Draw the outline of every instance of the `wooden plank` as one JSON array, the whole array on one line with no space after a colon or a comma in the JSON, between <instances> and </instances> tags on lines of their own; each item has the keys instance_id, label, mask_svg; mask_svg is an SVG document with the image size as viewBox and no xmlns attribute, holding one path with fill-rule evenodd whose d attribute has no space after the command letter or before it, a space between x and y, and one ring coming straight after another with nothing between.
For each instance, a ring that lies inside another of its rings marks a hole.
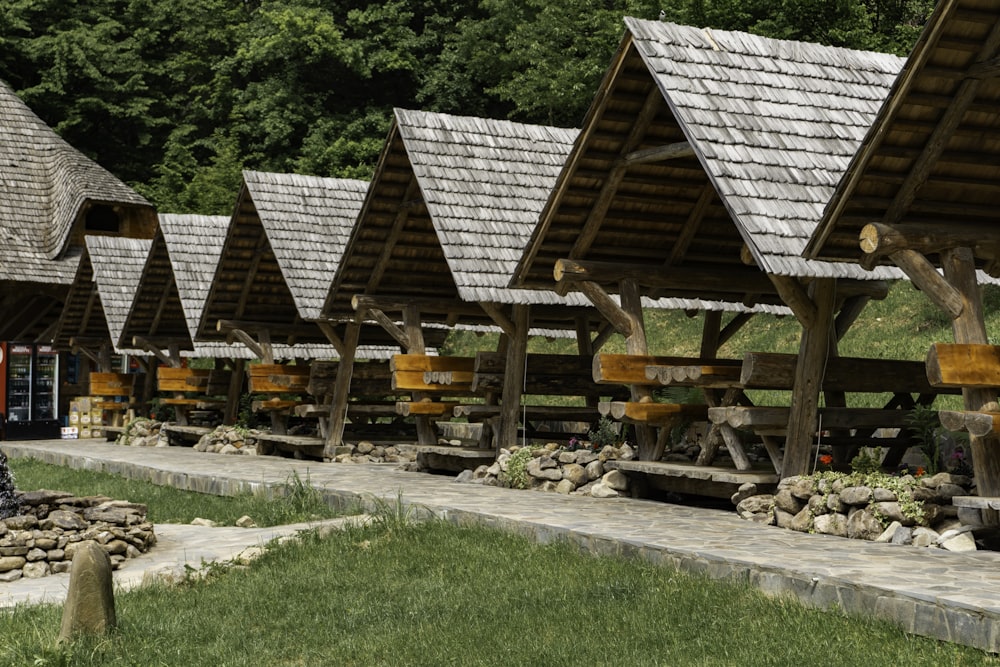
<instances>
[{"instance_id":1,"label":"wooden plank","mask_svg":"<svg viewBox=\"0 0 1000 667\"><path fill-rule=\"evenodd\" d=\"M979 437L993 436L1000 435L1000 412L943 411L939 411L939 417L943 426L950 431L967 431L972 435Z\"/></svg>"},{"instance_id":2,"label":"wooden plank","mask_svg":"<svg viewBox=\"0 0 1000 667\"><path fill-rule=\"evenodd\" d=\"M896 409L825 407L818 409L819 422L821 430L836 429L856 429L905 428L910 425L911 411ZM717 424L727 424L737 429L744 428L772 432L786 429L790 415L790 408L784 407L756 406L728 406L708 409L708 421Z\"/></svg>"},{"instance_id":3,"label":"wooden plank","mask_svg":"<svg viewBox=\"0 0 1000 667\"><path fill-rule=\"evenodd\" d=\"M929 384L935 387L962 388L979 388L983 389L1000 388L1000 346L967 343L963 344L934 343L930 348L926 358L926 373Z\"/></svg>"},{"instance_id":4,"label":"wooden plank","mask_svg":"<svg viewBox=\"0 0 1000 667\"><path fill-rule=\"evenodd\" d=\"M423 400L421 401L400 401L395 404L395 413L401 416L411 416L420 415L436 417L446 417L450 418L454 413L454 409L459 404L456 402L446 402Z\"/></svg>"},{"instance_id":5,"label":"wooden plank","mask_svg":"<svg viewBox=\"0 0 1000 667\"><path fill-rule=\"evenodd\" d=\"M740 382L741 366L733 365L654 365L646 366L645 373L647 379L654 380L662 385L715 388L732 388L742 386Z\"/></svg>"},{"instance_id":6,"label":"wooden plank","mask_svg":"<svg viewBox=\"0 0 1000 667\"><path fill-rule=\"evenodd\" d=\"M733 366L740 367L742 360L714 359L703 359L688 357L616 354L599 354L594 356L592 364L592 377L598 384L615 384L657 386L658 382L647 377L645 369L649 366L679 366L698 365Z\"/></svg>"},{"instance_id":7,"label":"wooden plank","mask_svg":"<svg viewBox=\"0 0 1000 667\"><path fill-rule=\"evenodd\" d=\"M438 356L418 354L398 354L393 356L390 362L390 370L394 372L399 371L417 371L421 372L436 371L466 371L471 375L475 369L475 357Z\"/></svg>"},{"instance_id":8,"label":"wooden plank","mask_svg":"<svg viewBox=\"0 0 1000 667\"><path fill-rule=\"evenodd\" d=\"M911 393L930 394L941 393L939 389L935 389L928 380L924 364L918 361L878 359L830 356L826 361L822 389L826 391ZM740 377L741 384L747 389L791 389L797 363L797 356L790 354L755 352L749 352L744 355Z\"/></svg>"},{"instance_id":9,"label":"wooden plank","mask_svg":"<svg viewBox=\"0 0 1000 667\"><path fill-rule=\"evenodd\" d=\"M112 373L92 372L89 378L89 393L93 396L131 396L134 378L131 374Z\"/></svg>"},{"instance_id":10,"label":"wooden plank","mask_svg":"<svg viewBox=\"0 0 1000 667\"><path fill-rule=\"evenodd\" d=\"M445 385L470 386L473 381L474 373L463 371L452 371L425 371L423 375L424 382L431 385L438 384Z\"/></svg>"},{"instance_id":11,"label":"wooden plank","mask_svg":"<svg viewBox=\"0 0 1000 667\"><path fill-rule=\"evenodd\" d=\"M644 424L660 426L670 426L686 420L705 421L708 416L708 406L703 404L686 404L628 401L600 402L598 409L601 415L610 417L616 420L636 424Z\"/></svg>"},{"instance_id":12,"label":"wooden plank","mask_svg":"<svg viewBox=\"0 0 1000 667\"><path fill-rule=\"evenodd\" d=\"M392 374L391 387L393 391L412 392L425 392L448 393L463 395L473 393L471 387L471 381L463 384L459 383L452 384L432 383L425 382L425 371L397 371Z\"/></svg>"},{"instance_id":13,"label":"wooden plank","mask_svg":"<svg viewBox=\"0 0 1000 667\"><path fill-rule=\"evenodd\" d=\"M290 376L299 378L299 391L303 391L308 384L309 372L309 365L279 364L262 364L252 364L247 368L248 384L249 393L293 393L288 386L271 382L272 376Z\"/></svg>"}]
</instances>

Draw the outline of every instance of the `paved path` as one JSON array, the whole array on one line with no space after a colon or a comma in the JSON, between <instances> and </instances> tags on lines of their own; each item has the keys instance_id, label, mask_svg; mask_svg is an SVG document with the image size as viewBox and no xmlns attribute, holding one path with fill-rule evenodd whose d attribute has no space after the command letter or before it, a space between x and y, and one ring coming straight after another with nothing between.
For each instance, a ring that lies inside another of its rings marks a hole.
<instances>
[{"instance_id":1,"label":"paved path","mask_svg":"<svg viewBox=\"0 0 1000 667\"><path fill-rule=\"evenodd\" d=\"M456 522L479 522L522 533L541 541L569 539L596 553L625 555L720 577L749 581L768 593L795 596L807 604L823 607L837 606L853 613L878 615L896 622L908 631L1000 653L1000 552L958 553L800 533L752 524L724 511L630 499L595 499L454 483L453 478L400 471L396 466L317 463L270 457L240 457L196 452L187 448L135 448L86 440L1 443L0 447L11 457L33 457L54 464L104 471L201 492L231 494L250 489L280 488L294 473L322 491L333 504L370 507L372 499L403 499Z\"/></svg>"}]
</instances>

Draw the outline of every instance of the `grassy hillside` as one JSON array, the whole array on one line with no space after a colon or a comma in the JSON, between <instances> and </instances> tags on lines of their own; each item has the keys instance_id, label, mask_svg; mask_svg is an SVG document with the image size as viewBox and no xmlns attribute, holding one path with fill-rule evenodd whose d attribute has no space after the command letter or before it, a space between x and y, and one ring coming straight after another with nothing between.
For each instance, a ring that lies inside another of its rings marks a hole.
<instances>
[{"instance_id":1,"label":"grassy hillside","mask_svg":"<svg viewBox=\"0 0 1000 667\"><path fill-rule=\"evenodd\" d=\"M950 322L942 312L908 282L899 282L893 286L885 300L870 303L840 344L840 355L845 356L923 360L931 343L953 341ZM720 356L738 358L748 351L797 352L801 328L793 317L757 315L721 349ZM700 343L703 315L690 316L678 311L646 311L647 335L651 353L661 355L697 355ZM479 350L495 350L498 335L479 336L465 332L454 332L441 352L454 355L470 355ZM1000 288L989 286L984 288L984 309L991 342L997 342L1000 330ZM529 343L529 351L570 354L576 351L575 341L534 338ZM751 394L765 404L787 403L788 397L780 392ZM624 353L624 340L616 335L603 348L603 352ZM873 405L880 401L880 397L855 397L852 405Z\"/></svg>"}]
</instances>

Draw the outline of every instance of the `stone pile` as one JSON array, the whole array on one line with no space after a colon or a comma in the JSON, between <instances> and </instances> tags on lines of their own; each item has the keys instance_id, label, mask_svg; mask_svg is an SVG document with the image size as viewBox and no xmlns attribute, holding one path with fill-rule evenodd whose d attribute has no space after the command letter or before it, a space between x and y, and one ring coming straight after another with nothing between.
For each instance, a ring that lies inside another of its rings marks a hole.
<instances>
[{"instance_id":1,"label":"stone pile","mask_svg":"<svg viewBox=\"0 0 1000 667\"><path fill-rule=\"evenodd\" d=\"M955 495L971 495L972 480L968 477L944 472L925 477L877 475L854 476L825 473L817 475L788 477L780 482L774 494L755 495L754 485L744 485L733 498L739 516L745 519L802 532L810 532L864 540L964 551L977 550L973 531L981 526L977 510L966 510L952 506L951 501Z\"/></svg>"},{"instance_id":2,"label":"stone pile","mask_svg":"<svg viewBox=\"0 0 1000 667\"><path fill-rule=\"evenodd\" d=\"M14 581L22 577L33 578L69 571L74 553L85 542L94 541L108 553L115 570L128 558L133 558L149 550L156 542L153 526L146 518L147 506L100 496L77 497L67 492L45 490L17 493L21 505L20 514L0 521L0 582Z\"/></svg>"},{"instance_id":3,"label":"stone pile","mask_svg":"<svg viewBox=\"0 0 1000 667\"><path fill-rule=\"evenodd\" d=\"M146 447L165 447L169 445L167 434L161 430L165 422L142 418L132 420L116 438L116 444L122 445Z\"/></svg>"},{"instance_id":4,"label":"stone pile","mask_svg":"<svg viewBox=\"0 0 1000 667\"><path fill-rule=\"evenodd\" d=\"M607 468L604 464L610 460L630 460L635 458L635 451L627 444L616 446L606 446L599 451L584 448L572 449L561 447L555 443L549 443L543 447L530 448L530 457L523 466L523 476L518 470L516 454L522 447L503 448L493 465L483 465L472 471L465 471L458 476L457 481L482 484L492 486L506 486L566 494L583 495L601 498L610 498L629 494L629 478L619 471Z\"/></svg>"},{"instance_id":5,"label":"stone pile","mask_svg":"<svg viewBox=\"0 0 1000 667\"><path fill-rule=\"evenodd\" d=\"M213 431L202 436L193 448L195 451L236 455L257 455L257 437L261 431L232 426L220 425Z\"/></svg>"},{"instance_id":6,"label":"stone pile","mask_svg":"<svg viewBox=\"0 0 1000 667\"><path fill-rule=\"evenodd\" d=\"M335 448L332 461L336 463L395 463L407 465L412 464L416 461L416 448L412 445L391 445L387 446L377 445L368 441L361 441L353 444L347 443Z\"/></svg>"}]
</instances>

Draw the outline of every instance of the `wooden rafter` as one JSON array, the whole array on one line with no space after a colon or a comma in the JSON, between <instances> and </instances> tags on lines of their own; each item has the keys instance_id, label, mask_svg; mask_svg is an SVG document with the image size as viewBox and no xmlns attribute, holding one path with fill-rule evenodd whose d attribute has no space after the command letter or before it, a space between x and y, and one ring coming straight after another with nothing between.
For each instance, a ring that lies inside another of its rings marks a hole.
<instances>
[{"instance_id":1,"label":"wooden rafter","mask_svg":"<svg viewBox=\"0 0 1000 667\"><path fill-rule=\"evenodd\" d=\"M400 237L411 210L417 206L417 202L411 202L416 196L419 190L417 179L411 170L410 178L405 191L403 203L399 207L390 229L383 242L381 253L372 270L367 283L366 292L371 292L375 290L386 270L394 248Z\"/></svg>"},{"instance_id":2,"label":"wooden rafter","mask_svg":"<svg viewBox=\"0 0 1000 667\"><path fill-rule=\"evenodd\" d=\"M260 232L250 266L247 272L235 314L237 318L243 318L249 297L251 288L256 276L264 250L267 244L267 239L266 234L262 225L259 226Z\"/></svg>"},{"instance_id":3,"label":"wooden rafter","mask_svg":"<svg viewBox=\"0 0 1000 667\"><path fill-rule=\"evenodd\" d=\"M171 272L161 294L156 310L149 329L149 334L153 334L157 332L160 322L165 311L168 300L171 294L171 291L175 286L173 273Z\"/></svg>"},{"instance_id":4,"label":"wooden rafter","mask_svg":"<svg viewBox=\"0 0 1000 667\"><path fill-rule=\"evenodd\" d=\"M483 310L504 333L511 337L516 336L515 326L512 320L504 311L500 304L485 302L479 304Z\"/></svg>"},{"instance_id":5,"label":"wooden rafter","mask_svg":"<svg viewBox=\"0 0 1000 667\"><path fill-rule=\"evenodd\" d=\"M741 267L725 268L717 267L701 270L690 267L683 268L642 266L632 264L561 259L555 263L553 275L557 283L587 281L605 284L619 282L624 279L629 279L646 288L672 290L690 290L693 285L704 291L708 290L741 295L748 292L772 294L778 293L765 274L756 269Z\"/></svg>"},{"instance_id":6,"label":"wooden rafter","mask_svg":"<svg viewBox=\"0 0 1000 667\"><path fill-rule=\"evenodd\" d=\"M95 283L91 283L91 287L87 301L78 331L82 334L86 333L90 318L91 318L94 305L98 298L98 290Z\"/></svg>"},{"instance_id":7,"label":"wooden rafter","mask_svg":"<svg viewBox=\"0 0 1000 667\"><path fill-rule=\"evenodd\" d=\"M963 81L913 166L908 173L881 221L890 225L899 222L909 209L915 198L918 191L927 180L933 167L961 122L970 105L974 102L982 79L970 78ZM1000 45L1000 21L993 26L990 33L980 48L977 59L978 63L986 63L994 58Z\"/></svg>"},{"instance_id":8,"label":"wooden rafter","mask_svg":"<svg viewBox=\"0 0 1000 667\"><path fill-rule=\"evenodd\" d=\"M685 158L695 156L695 151L689 142L685 141L632 151L620 158L619 162L629 166L638 164L642 164L658 162L665 160Z\"/></svg>"},{"instance_id":9,"label":"wooden rafter","mask_svg":"<svg viewBox=\"0 0 1000 667\"><path fill-rule=\"evenodd\" d=\"M704 217L708 207L715 195L715 188L709 180L704 186L697 201L688 216L677 240L671 250L670 254L663 265L667 267L674 265L683 258L691 244Z\"/></svg>"},{"instance_id":10,"label":"wooden rafter","mask_svg":"<svg viewBox=\"0 0 1000 667\"><path fill-rule=\"evenodd\" d=\"M628 169L628 165L623 159L634 150L645 134L647 129L663 100L661 91L654 85L648 94L629 134L625 141L620 154L622 159L610 170L577 240L570 253L570 257L577 258L584 256L589 250L595 239L616 192Z\"/></svg>"}]
</instances>

